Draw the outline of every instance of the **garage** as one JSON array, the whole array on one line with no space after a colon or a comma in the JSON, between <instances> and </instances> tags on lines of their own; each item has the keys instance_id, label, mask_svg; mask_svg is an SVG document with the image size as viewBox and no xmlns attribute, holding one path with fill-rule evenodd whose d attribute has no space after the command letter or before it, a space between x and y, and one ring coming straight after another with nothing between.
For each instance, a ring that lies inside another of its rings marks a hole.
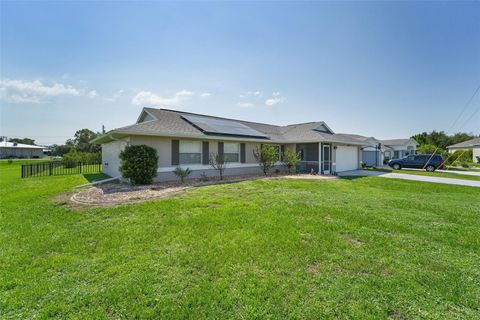
<instances>
[{"instance_id":1,"label":"garage","mask_svg":"<svg viewBox=\"0 0 480 320\"><path fill-rule=\"evenodd\" d=\"M336 171L338 172L358 169L358 147L346 146L337 146L336 153Z\"/></svg>"},{"instance_id":2,"label":"garage","mask_svg":"<svg viewBox=\"0 0 480 320\"><path fill-rule=\"evenodd\" d=\"M380 152L376 151L363 150L362 153L362 161L368 166L377 166L381 165Z\"/></svg>"}]
</instances>

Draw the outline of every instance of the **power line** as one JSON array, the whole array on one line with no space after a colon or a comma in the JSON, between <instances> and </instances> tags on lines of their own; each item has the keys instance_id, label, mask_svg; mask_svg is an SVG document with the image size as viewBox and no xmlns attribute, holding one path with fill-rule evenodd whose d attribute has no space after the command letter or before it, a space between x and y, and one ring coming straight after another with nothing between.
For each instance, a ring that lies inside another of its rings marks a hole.
<instances>
[{"instance_id":1,"label":"power line","mask_svg":"<svg viewBox=\"0 0 480 320\"><path fill-rule=\"evenodd\" d=\"M480 104L476 111L474 111L472 115L467 119L466 120L462 125L462 126L459 127L462 128L468 123L468 122L474 118L476 114L480 111Z\"/></svg>"},{"instance_id":2,"label":"power line","mask_svg":"<svg viewBox=\"0 0 480 320\"><path fill-rule=\"evenodd\" d=\"M461 112L455 120L450 128L447 132L447 133L452 132L452 130L458 121L462 116L467 109L468 107L475 97L480 90L480 86L478 86L473 94L464 106ZM468 119L467 118L467 123L470 119L472 118ZM459 129L463 127L463 124Z\"/></svg>"}]
</instances>

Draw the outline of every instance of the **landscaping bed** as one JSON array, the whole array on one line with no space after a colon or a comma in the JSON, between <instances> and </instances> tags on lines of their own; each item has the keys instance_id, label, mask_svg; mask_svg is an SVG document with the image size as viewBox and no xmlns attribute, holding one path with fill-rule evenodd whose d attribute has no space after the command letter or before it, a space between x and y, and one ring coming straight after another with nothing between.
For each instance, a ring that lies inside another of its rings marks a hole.
<instances>
[{"instance_id":1,"label":"landscaping bed","mask_svg":"<svg viewBox=\"0 0 480 320\"><path fill-rule=\"evenodd\" d=\"M192 179L186 180L184 184L179 181L172 181L160 182L149 185L134 186L127 183L115 182L117 183L107 183L86 189L74 194L70 199L73 203L94 206L111 206L124 203L128 203L141 202L156 199L160 199L175 195L190 188L219 184L232 183L240 182L249 180L286 178L291 179L337 179L333 176L326 176L306 174L277 174L266 177L263 175L250 175L226 176L222 179L212 177L207 179Z\"/></svg>"}]
</instances>

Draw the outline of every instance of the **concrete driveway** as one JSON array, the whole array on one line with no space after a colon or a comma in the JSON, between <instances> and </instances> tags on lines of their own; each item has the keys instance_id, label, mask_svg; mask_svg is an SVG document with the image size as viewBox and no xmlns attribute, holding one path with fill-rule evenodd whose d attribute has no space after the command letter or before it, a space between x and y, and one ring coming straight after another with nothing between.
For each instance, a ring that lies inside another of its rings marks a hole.
<instances>
[{"instance_id":1,"label":"concrete driveway","mask_svg":"<svg viewBox=\"0 0 480 320\"><path fill-rule=\"evenodd\" d=\"M356 177L367 176L377 176L387 178L401 179L417 181L437 183L466 186L476 187L480 187L480 181L447 178L430 176L413 175L404 173L393 173L377 171L361 170L353 170L351 171L346 171L338 173L338 176L352 176Z\"/></svg>"}]
</instances>

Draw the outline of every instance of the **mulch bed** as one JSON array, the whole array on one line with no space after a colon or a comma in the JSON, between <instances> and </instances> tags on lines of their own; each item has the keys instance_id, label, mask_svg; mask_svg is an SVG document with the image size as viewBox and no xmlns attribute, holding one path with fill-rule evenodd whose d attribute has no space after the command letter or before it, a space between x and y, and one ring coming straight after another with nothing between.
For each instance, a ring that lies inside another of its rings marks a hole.
<instances>
[{"instance_id":1,"label":"mulch bed","mask_svg":"<svg viewBox=\"0 0 480 320\"><path fill-rule=\"evenodd\" d=\"M107 183L100 185L94 186L76 193L71 196L70 201L75 204L97 207L112 206L119 204L141 202L156 199L160 199L172 196L191 188L210 185L241 182L249 180L262 179L294 178L297 179L336 179L336 177L331 176L311 175L307 174L287 175L276 174L268 177L258 175L232 176L227 176L222 180L215 178L209 178L209 180L194 179L190 179L182 183L178 181L159 182L151 185L139 186L134 186L127 183Z\"/></svg>"}]
</instances>

